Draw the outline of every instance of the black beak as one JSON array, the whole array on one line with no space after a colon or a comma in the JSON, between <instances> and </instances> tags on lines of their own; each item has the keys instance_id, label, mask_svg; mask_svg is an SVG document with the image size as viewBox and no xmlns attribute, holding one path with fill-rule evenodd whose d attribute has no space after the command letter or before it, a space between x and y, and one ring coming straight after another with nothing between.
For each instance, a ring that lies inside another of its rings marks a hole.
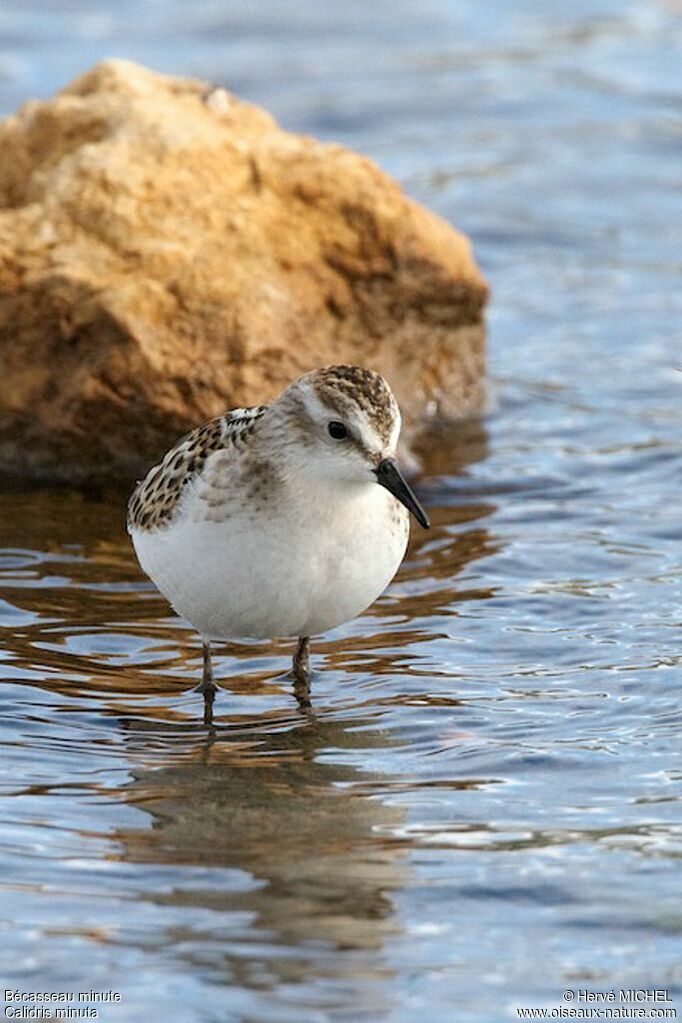
<instances>
[{"instance_id":1,"label":"black beak","mask_svg":"<svg viewBox=\"0 0 682 1023\"><path fill-rule=\"evenodd\" d=\"M413 514L423 528L430 528L430 522L416 496L404 478L395 460L387 457L380 462L374 472L380 485L384 487Z\"/></svg>"}]
</instances>

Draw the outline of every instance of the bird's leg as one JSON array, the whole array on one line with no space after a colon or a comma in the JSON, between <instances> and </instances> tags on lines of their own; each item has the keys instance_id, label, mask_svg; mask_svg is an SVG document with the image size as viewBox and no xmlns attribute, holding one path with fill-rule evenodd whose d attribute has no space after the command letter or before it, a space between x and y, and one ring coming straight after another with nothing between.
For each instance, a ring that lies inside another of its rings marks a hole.
<instances>
[{"instance_id":1,"label":"bird's leg","mask_svg":"<svg viewBox=\"0 0 682 1023\"><path fill-rule=\"evenodd\" d=\"M301 707L310 707L310 684L309 661L310 637L300 637L294 655L292 673L294 681L294 693Z\"/></svg>"},{"instance_id":2,"label":"bird's leg","mask_svg":"<svg viewBox=\"0 0 682 1023\"><path fill-rule=\"evenodd\" d=\"M293 676L296 681L307 684L309 683L309 657L310 641L309 637L301 637L298 641L295 653L293 659Z\"/></svg>"},{"instance_id":3,"label":"bird's leg","mask_svg":"<svg viewBox=\"0 0 682 1023\"><path fill-rule=\"evenodd\" d=\"M213 719L213 704L217 687L214 680L213 675L210 644L208 641L203 641L203 671L201 683L196 687L196 691L201 692L204 698L204 724L211 724Z\"/></svg>"}]
</instances>

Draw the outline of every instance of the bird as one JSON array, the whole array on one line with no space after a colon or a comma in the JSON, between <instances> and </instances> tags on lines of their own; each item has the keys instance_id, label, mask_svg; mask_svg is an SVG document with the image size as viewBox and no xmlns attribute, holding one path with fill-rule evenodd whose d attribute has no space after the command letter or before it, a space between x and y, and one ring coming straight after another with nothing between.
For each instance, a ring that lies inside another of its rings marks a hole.
<instances>
[{"instance_id":1,"label":"bird","mask_svg":"<svg viewBox=\"0 0 682 1023\"><path fill-rule=\"evenodd\" d=\"M204 721L211 724L216 690L211 653L213 643L224 640L290 638L296 640L291 675L300 705L310 707L310 639L358 616L380 596L396 574L407 549L410 512L424 529L430 526L428 517L395 460L402 415L388 382L377 371L353 365L334 365L316 369L291 382L271 404L233 409L199 426L179 439L135 487L128 504L127 527L141 568L182 618L189 622L202 639L203 675L197 690L204 696Z\"/></svg>"}]
</instances>

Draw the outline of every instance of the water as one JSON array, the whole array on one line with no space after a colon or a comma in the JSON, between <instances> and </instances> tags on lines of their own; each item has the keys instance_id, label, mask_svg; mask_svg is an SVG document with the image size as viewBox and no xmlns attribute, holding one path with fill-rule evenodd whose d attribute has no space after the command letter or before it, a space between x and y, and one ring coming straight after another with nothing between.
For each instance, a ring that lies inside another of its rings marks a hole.
<instances>
[{"instance_id":1,"label":"water","mask_svg":"<svg viewBox=\"0 0 682 1023\"><path fill-rule=\"evenodd\" d=\"M121 1003L99 1007L106 1023L170 1017L184 1021L384 1021L410 1023L426 1011L432 1020L499 1023L522 1007L562 1005L563 990L662 986L682 1010L680 671L680 488L682 352L679 341L679 63L680 21L673 2L388 2L340 5L140 2L5 1L0 12L0 106L6 113L29 95L46 95L103 54L124 55L167 71L202 75L269 107L286 127L342 141L375 156L414 195L469 232L494 293L490 313L491 411L485 422L433 447L420 489L435 522L431 533L416 532L407 564L385 597L362 618L318 641L314 715L299 713L284 682L287 646L235 644L222 651L215 733L202 728L194 685L201 660L196 641L141 578L123 531L123 493L88 495L14 485L0 495L1 565L2 786L0 869L3 988L120 991Z\"/></svg>"}]
</instances>

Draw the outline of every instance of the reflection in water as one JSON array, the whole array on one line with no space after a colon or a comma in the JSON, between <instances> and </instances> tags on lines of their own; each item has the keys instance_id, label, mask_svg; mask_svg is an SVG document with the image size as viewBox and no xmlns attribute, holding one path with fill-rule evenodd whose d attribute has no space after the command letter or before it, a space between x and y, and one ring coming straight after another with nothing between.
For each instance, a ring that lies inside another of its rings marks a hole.
<instances>
[{"instance_id":1,"label":"reflection in water","mask_svg":"<svg viewBox=\"0 0 682 1023\"><path fill-rule=\"evenodd\" d=\"M488 434L484 423L478 420L469 420L458 423L452 423L434 420L425 422L412 443L412 451L423 473L429 477L444 475L452 477L485 458L488 452Z\"/></svg>"},{"instance_id":2,"label":"reflection in water","mask_svg":"<svg viewBox=\"0 0 682 1023\"><path fill-rule=\"evenodd\" d=\"M258 932L267 932L269 944L289 948L322 941L340 949L380 950L387 934L398 927L390 893L404 884L406 868L397 849L376 839L375 830L399 825L404 814L396 807L353 793L355 781L379 783L380 778L319 758L327 750L384 748L391 738L384 732L350 731L343 722L319 721L311 713L301 726L275 734L260 725L237 739L224 727L172 754L181 761L161 767L134 770L134 780L121 794L153 817L152 828L116 831L124 859L138 863L190 864L243 870L256 883L233 890L224 882L214 889L186 890L177 896L179 905L195 899L198 906L248 914ZM148 732L129 725L125 741L130 755L144 757ZM292 956L286 953L286 968L274 952L272 962L292 979ZM302 952L299 980L314 967ZM353 721L354 730L366 724L361 720Z\"/></svg>"}]
</instances>

